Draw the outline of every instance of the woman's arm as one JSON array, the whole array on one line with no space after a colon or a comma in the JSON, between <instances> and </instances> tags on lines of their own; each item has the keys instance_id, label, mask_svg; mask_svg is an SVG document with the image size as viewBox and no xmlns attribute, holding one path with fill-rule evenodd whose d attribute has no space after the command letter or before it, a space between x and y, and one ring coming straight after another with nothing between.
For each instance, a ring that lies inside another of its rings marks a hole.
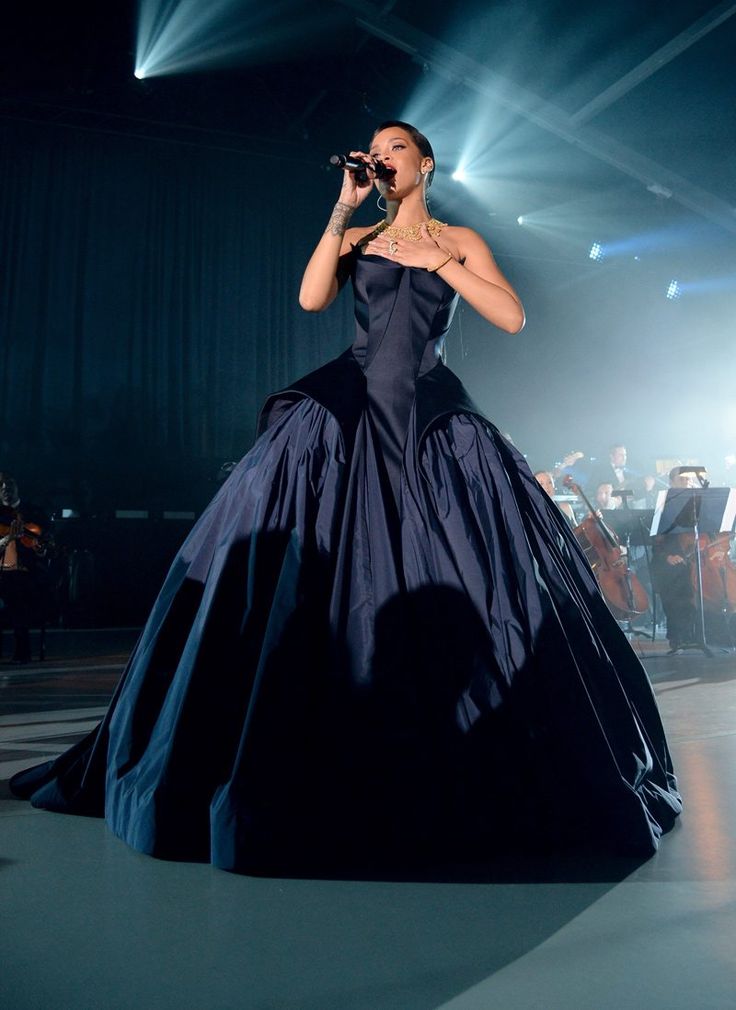
<instances>
[{"instance_id":1,"label":"woman's arm","mask_svg":"<svg viewBox=\"0 0 736 1010\"><path fill-rule=\"evenodd\" d=\"M347 228L354 212L372 190L372 177L364 183L358 182L354 173L345 170L340 195L331 215L326 229L315 249L305 269L299 295L299 303L306 311L319 312L327 308L334 299L348 275L348 258L353 244L370 228ZM359 157L369 163L371 158L361 152L350 152L352 157Z\"/></svg>"},{"instance_id":2,"label":"woman's arm","mask_svg":"<svg viewBox=\"0 0 736 1010\"><path fill-rule=\"evenodd\" d=\"M390 247L390 240L381 235L370 244L369 251L386 256L405 266L421 267L437 273L489 322L510 333L517 333L523 328L525 320L524 310L519 297L498 267L486 243L476 232L466 228L452 228L440 234L437 242L425 231L425 238L418 242L398 240L392 242L393 254Z\"/></svg>"},{"instance_id":3,"label":"woman's arm","mask_svg":"<svg viewBox=\"0 0 736 1010\"><path fill-rule=\"evenodd\" d=\"M303 276L299 296L299 305L308 312L319 312L328 307L336 296L347 274L347 256L349 255L352 235L358 229L348 229L347 226L354 209L339 201L333 209L327 228L316 247L308 263Z\"/></svg>"},{"instance_id":4,"label":"woman's arm","mask_svg":"<svg viewBox=\"0 0 736 1010\"><path fill-rule=\"evenodd\" d=\"M525 325L525 315L521 300L498 267L485 241L474 230L458 229L460 234L457 249L459 256L451 259L437 270L438 274L459 293L461 297L490 322L509 333L518 333Z\"/></svg>"}]
</instances>

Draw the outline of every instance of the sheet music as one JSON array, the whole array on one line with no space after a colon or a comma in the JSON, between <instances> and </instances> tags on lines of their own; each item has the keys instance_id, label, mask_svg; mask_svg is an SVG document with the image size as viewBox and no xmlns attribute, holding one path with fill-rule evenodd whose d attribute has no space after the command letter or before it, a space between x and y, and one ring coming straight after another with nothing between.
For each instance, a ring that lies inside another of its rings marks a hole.
<instances>
[{"instance_id":1,"label":"sheet music","mask_svg":"<svg viewBox=\"0 0 736 1010\"><path fill-rule=\"evenodd\" d=\"M731 488L728 497L724 513L723 522L721 528L721 532L732 532L736 526L736 488Z\"/></svg>"},{"instance_id":2,"label":"sheet music","mask_svg":"<svg viewBox=\"0 0 736 1010\"><path fill-rule=\"evenodd\" d=\"M654 536L658 534L659 526L668 492L668 490L658 490L655 506L655 509L650 530L650 535Z\"/></svg>"},{"instance_id":3,"label":"sheet music","mask_svg":"<svg viewBox=\"0 0 736 1010\"><path fill-rule=\"evenodd\" d=\"M677 489L662 490L658 492L650 533L653 537L658 534L661 520L669 494L674 491L678 494L693 494L702 496L706 493L718 492L722 494L723 511L720 523L720 532L732 532L736 523L736 488L724 488L690 489Z\"/></svg>"}]
</instances>

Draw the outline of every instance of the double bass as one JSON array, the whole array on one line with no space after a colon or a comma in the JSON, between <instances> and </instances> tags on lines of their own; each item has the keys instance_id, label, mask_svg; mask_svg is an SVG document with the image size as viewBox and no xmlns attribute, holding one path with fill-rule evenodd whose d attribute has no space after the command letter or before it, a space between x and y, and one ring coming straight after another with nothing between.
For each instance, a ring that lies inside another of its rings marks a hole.
<instances>
[{"instance_id":1,"label":"double bass","mask_svg":"<svg viewBox=\"0 0 736 1010\"><path fill-rule=\"evenodd\" d=\"M627 556L616 535L605 523L579 486L568 475L562 482L583 500L590 514L573 529L573 533L584 552L598 582L603 597L617 620L629 621L638 615L646 613L649 608L649 599L645 589L634 572L629 568Z\"/></svg>"}]
</instances>

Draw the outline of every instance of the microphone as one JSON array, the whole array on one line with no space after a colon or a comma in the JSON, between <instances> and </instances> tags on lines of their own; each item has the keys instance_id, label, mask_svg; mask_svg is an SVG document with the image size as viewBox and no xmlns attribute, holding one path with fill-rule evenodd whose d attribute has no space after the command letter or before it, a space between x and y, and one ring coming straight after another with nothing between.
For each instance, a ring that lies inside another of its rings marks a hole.
<instances>
[{"instance_id":1,"label":"microphone","mask_svg":"<svg viewBox=\"0 0 736 1010\"><path fill-rule=\"evenodd\" d=\"M386 167L381 161L371 164L360 159L345 155L332 155L329 160L330 164L341 169L347 168L350 172L354 173L358 182L369 182L369 177L366 169L371 168L375 172L375 176L379 179L386 180L390 179L395 173L394 169Z\"/></svg>"}]
</instances>

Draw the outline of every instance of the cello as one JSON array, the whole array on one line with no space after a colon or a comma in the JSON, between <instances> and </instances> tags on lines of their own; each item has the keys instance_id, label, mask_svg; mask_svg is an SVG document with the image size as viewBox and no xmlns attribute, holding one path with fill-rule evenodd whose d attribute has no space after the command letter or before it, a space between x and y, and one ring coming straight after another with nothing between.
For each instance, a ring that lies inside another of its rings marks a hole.
<instances>
[{"instance_id":1,"label":"cello","mask_svg":"<svg viewBox=\"0 0 736 1010\"><path fill-rule=\"evenodd\" d=\"M617 620L630 621L636 616L647 612L649 608L649 599L645 589L634 572L629 568L627 556L616 535L605 523L579 486L571 477L567 475L562 482L582 499L589 512L588 516L573 529L573 533L582 549L596 577L604 599Z\"/></svg>"},{"instance_id":2,"label":"cello","mask_svg":"<svg viewBox=\"0 0 736 1010\"><path fill-rule=\"evenodd\" d=\"M695 556L696 549L700 556L703 606L706 611L720 613L727 616L736 613L736 566L730 556L730 543L731 535L728 531L715 534L699 533L697 549L695 546L693 533L680 533L678 537L682 558L686 563ZM699 591L697 569L697 565L690 565L691 585L697 601Z\"/></svg>"},{"instance_id":3,"label":"cello","mask_svg":"<svg viewBox=\"0 0 736 1010\"><path fill-rule=\"evenodd\" d=\"M715 534L705 546L701 548L701 559L704 607L728 615L736 613L736 566L730 556L730 532Z\"/></svg>"}]
</instances>

